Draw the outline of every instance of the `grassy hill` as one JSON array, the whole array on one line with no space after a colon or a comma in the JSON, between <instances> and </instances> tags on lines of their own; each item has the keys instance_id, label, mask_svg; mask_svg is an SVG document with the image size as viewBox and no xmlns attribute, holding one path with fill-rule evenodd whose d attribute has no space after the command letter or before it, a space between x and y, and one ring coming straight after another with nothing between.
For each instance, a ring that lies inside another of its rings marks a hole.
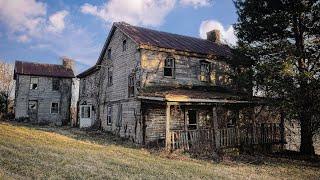
<instances>
[{"instance_id":1,"label":"grassy hill","mask_svg":"<svg viewBox=\"0 0 320 180\"><path fill-rule=\"evenodd\" d=\"M111 135L100 133L81 131L75 128L62 127L58 128L48 127L37 127L5 122L0 122L0 179L17 179L36 178L45 179L49 178L56 179L240 179L268 179L272 178L285 179L316 179L320 177L319 165L305 162L269 158L258 163L249 163L241 161L226 161L218 163L196 160L183 156L176 156L163 153L155 152L136 147L132 144L122 141Z\"/></svg>"}]
</instances>

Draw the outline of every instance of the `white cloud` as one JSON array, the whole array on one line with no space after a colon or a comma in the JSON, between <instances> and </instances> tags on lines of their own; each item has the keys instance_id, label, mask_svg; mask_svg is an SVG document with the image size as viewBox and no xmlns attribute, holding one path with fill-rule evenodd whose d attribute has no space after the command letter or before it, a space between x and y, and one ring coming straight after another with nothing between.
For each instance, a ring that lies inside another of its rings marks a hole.
<instances>
[{"instance_id":1,"label":"white cloud","mask_svg":"<svg viewBox=\"0 0 320 180\"><path fill-rule=\"evenodd\" d=\"M180 0L180 4L185 5L190 5L196 8L199 7L209 6L211 4L211 0Z\"/></svg>"},{"instance_id":2,"label":"white cloud","mask_svg":"<svg viewBox=\"0 0 320 180\"><path fill-rule=\"evenodd\" d=\"M108 23L119 21L125 21L131 24L137 25L138 24L156 26L160 25L168 14L174 8L176 0L110 0L101 6L96 6L86 3L81 8L81 12L86 14L90 14L98 17L102 19Z\"/></svg>"},{"instance_id":3,"label":"white cloud","mask_svg":"<svg viewBox=\"0 0 320 180\"><path fill-rule=\"evenodd\" d=\"M207 36L206 33L214 29L220 30L221 34L221 39L224 43L232 45L236 45L237 41L237 36L236 38L233 26L229 26L229 27L225 29L222 24L218 21L214 20L207 20L202 22L200 26L199 33L201 38L206 39Z\"/></svg>"},{"instance_id":4,"label":"white cloud","mask_svg":"<svg viewBox=\"0 0 320 180\"><path fill-rule=\"evenodd\" d=\"M69 13L68 11L64 10L57 12L49 17L49 20L48 31L57 33L62 31L65 27L65 18Z\"/></svg>"}]
</instances>

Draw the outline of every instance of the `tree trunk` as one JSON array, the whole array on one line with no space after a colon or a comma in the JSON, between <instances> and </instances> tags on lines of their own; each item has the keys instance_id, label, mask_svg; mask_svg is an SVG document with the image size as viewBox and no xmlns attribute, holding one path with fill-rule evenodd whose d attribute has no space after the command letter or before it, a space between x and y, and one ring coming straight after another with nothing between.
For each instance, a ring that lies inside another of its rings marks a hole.
<instances>
[{"instance_id":1,"label":"tree trunk","mask_svg":"<svg viewBox=\"0 0 320 180\"><path fill-rule=\"evenodd\" d=\"M301 153L305 155L315 155L315 152L313 144L313 135L310 129L312 128L309 125L310 120L309 120L305 117L300 119L301 125L301 138L300 153Z\"/></svg>"}]
</instances>

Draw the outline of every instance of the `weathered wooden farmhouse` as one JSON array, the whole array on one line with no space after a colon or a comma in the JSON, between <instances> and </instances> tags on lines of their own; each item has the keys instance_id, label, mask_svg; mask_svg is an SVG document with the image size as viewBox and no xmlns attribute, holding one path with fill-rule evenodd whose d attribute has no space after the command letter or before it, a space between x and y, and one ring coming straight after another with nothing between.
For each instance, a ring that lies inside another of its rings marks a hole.
<instances>
[{"instance_id":1,"label":"weathered wooden farmhouse","mask_svg":"<svg viewBox=\"0 0 320 180\"><path fill-rule=\"evenodd\" d=\"M279 131L279 126L274 124L267 124L270 119L279 120L279 114L255 115L263 107L257 103L247 99L240 94L232 92L232 81L228 75L230 68L226 61L231 55L230 48L220 42L220 33L216 30L207 33L207 40L163 32L130 25L121 21L113 25L97 62L93 67L78 75L80 79L79 116L80 127L100 127L104 130L112 132L141 144L164 143L169 147L177 148L182 147L191 147L193 143L199 143L200 137L205 138L205 144L216 143L222 146L235 144L240 142L241 138L237 127L241 124L253 124L260 128L244 129L249 136L243 136L242 140L251 142L260 141L262 137L269 141L275 140L279 136L267 137L261 130L262 122L274 134Z\"/></svg>"},{"instance_id":2,"label":"weathered wooden farmhouse","mask_svg":"<svg viewBox=\"0 0 320 180\"><path fill-rule=\"evenodd\" d=\"M60 125L69 123L70 119L70 113L72 78L74 78L74 74L73 69L74 63L72 60L64 58L63 60L63 65L47 64L33 63L29 62L15 61L14 78L16 80L15 91L15 119L25 119L30 121L30 122L43 124L44 123L50 123Z\"/></svg>"}]
</instances>

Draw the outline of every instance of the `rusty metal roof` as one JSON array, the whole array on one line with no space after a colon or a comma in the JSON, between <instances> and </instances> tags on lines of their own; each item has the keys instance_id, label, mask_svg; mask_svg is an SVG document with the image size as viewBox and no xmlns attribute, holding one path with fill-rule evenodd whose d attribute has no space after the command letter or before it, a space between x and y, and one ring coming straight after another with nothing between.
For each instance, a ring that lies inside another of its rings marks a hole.
<instances>
[{"instance_id":1,"label":"rusty metal roof","mask_svg":"<svg viewBox=\"0 0 320 180\"><path fill-rule=\"evenodd\" d=\"M123 22L118 22L114 24L114 25L124 32L128 36L134 41L140 45L144 45L176 50L181 51L206 55L213 55L217 56L230 57L231 55L230 47L226 45L218 43L203 39L187 36L170 33L145 28L131 25Z\"/></svg>"},{"instance_id":2,"label":"rusty metal roof","mask_svg":"<svg viewBox=\"0 0 320 180\"><path fill-rule=\"evenodd\" d=\"M16 77L16 74L28 75L41 76L54 77L71 78L75 78L74 73L72 69L65 68L63 65L49 64L36 63L30 62L16 61L15 64L14 77Z\"/></svg>"}]
</instances>

